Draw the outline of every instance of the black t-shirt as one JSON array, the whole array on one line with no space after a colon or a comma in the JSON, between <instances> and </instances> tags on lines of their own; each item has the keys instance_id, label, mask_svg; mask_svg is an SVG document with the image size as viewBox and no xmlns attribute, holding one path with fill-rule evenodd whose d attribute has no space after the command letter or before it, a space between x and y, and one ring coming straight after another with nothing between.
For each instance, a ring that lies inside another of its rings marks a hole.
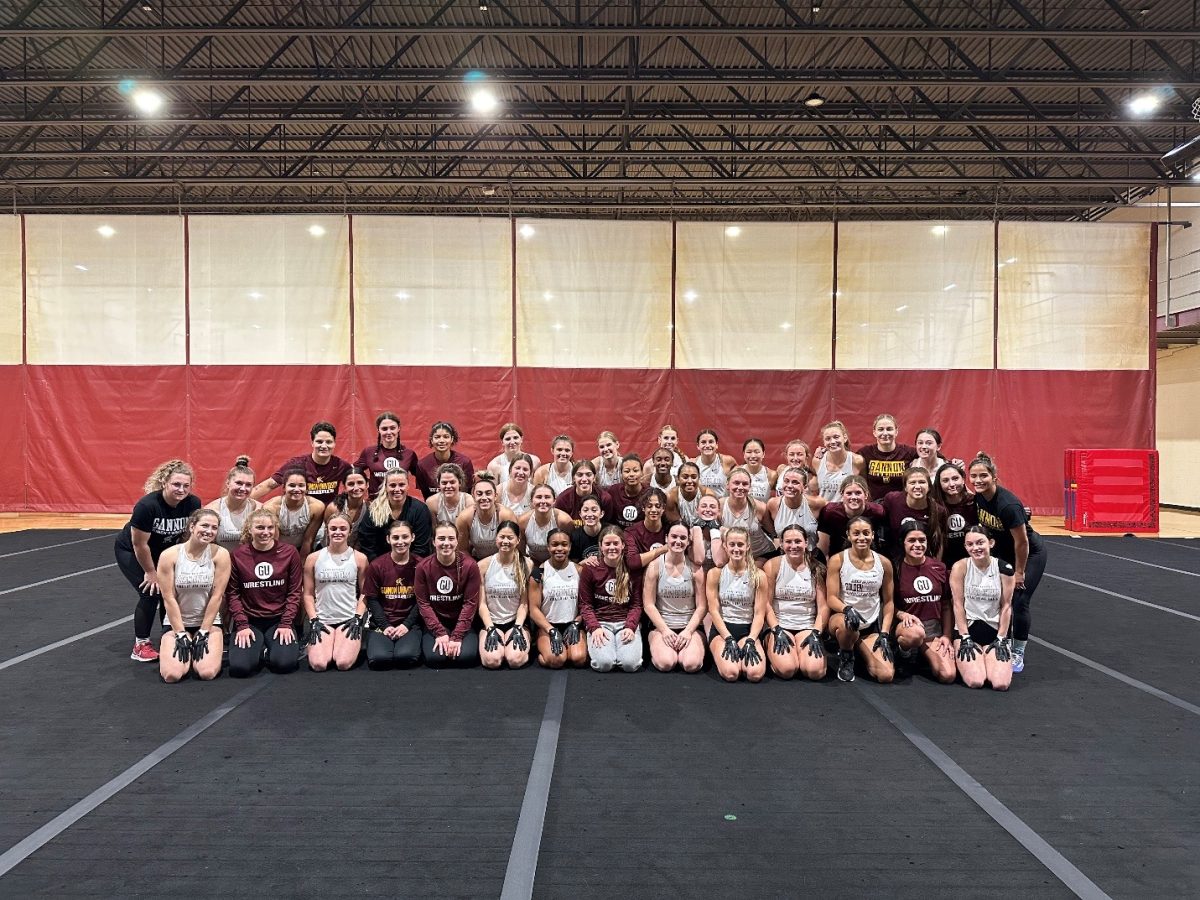
<instances>
[{"instance_id":1,"label":"black t-shirt","mask_svg":"<svg viewBox=\"0 0 1200 900\"><path fill-rule=\"evenodd\" d=\"M1028 536L1030 553L1042 550L1041 538L1032 528L1022 502L1015 494L1003 487L998 486L994 495L990 501L981 494L976 494L974 499L979 524L985 527L995 542L993 555L1015 564L1016 560L1013 538L1010 529L1024 525Z\"/></svg>"},{"instance_id":2,"label":"black t-shirt","mask_svg":"<svg viewBox=\"0 0 1200 900\"><path fill-rule=\"evenodd\" d=\"M186 530L187 520L202 505L200 499L194 495L190 495L173 507L166 502L161 491L156 491L141 498L134 507L130 519L118 536L116 548L132 552L133 548L131 528L136 528L149 534L149 547L153 561L157 563L163 551L178 541L180 535Z\"/></svg>"},{"instance_id":3,"label":"black t-shirt","mask_svg":"<svg viewBox=\"0 0 1200 900\"><path fill-rule=\"evenodd\" d=\"M952 567L954 563L967 556L964 545L965 532L969 527L978 524L977 513L972 497L968 496L962 504L947 507L947 515L946 536L942 559L948 568Z\"/></svg>"},{"instance_id":4,"label":"black t-shirt","mask_svg":"<svg viewBox=\"0 0 1200 900\"><path fill-rule=\"evenodd\" d=\"M915 448L904 444L896 444L891 451L883 452L874 444L860 448L858 453L864 460L863 476L869 484L871 501L878 501L891 491L904 489L903 473L919 455Z\"/></svg>"},{"instance_id":5,"label":"black t-shirt","mask_svg":"<svg viewBox=\"0 0 1200 900\"><path fill-rule=\"evenodd\" d=\"M581 563L586 559L599 555L599 532L595 535L589 535L584 528L580 527L571 530L571 550L569 556L570 560Z\"/></svg>"}]
</instances>

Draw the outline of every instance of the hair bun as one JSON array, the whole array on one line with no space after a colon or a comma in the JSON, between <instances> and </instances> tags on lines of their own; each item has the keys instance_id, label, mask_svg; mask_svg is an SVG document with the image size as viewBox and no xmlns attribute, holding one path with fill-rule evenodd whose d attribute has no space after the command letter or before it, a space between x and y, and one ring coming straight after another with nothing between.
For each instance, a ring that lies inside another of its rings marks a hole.
<instances>
[{"instance_id":1,"label":"hair bun","mask_svg":"<svg viewBox=\"0 0 1200 900\"><path fill-rule=\"evenodd\" d=\"M235 466L248 467L250 463L250 456L243 454L237 457L234 464Z\"/></svg>"}]
</instances>

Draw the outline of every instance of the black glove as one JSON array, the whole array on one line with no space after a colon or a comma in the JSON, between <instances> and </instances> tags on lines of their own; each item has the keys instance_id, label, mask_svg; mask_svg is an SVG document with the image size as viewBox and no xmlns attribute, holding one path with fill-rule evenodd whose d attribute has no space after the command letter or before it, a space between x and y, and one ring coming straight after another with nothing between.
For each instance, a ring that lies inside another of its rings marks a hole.
<instances>
[{"instance_id":1,"label":"black glove","mask_svg":"<svg viewBox=\"0 0 1200 900\"><path fill-rule=\"evenodd\" d=\"M863 620L861 615L857 610L849 606L845 606L843 613L846 627L857 632L863 624Z\"/></svg>"},{"instance_id":2,"label":"black glove","mask_svg":"<svg viewBox=\"0 0 1200 900\"><path fill-rule=\"evenodd\" d=\"M997 662L1011 662L1011 648L1008 638L1000 638L991 646L994 651Z\"/></svg>"},{"instance_id":3,"label":"black glove","mask_svg":"<svg viewBox=\"0 0 1200 900\"><path fill-rule=\"evenodd\" d=\"M309 622L308 631L307 644L311 646L319 643L321 639L321 635L329 632L328 627L321 621L319 617L313 617Z\"/></svg>"},{"instance_id":4,"label":"black glove","mask_svg":"<svg viewBox=\"0 0 1200 900\"><path fill-rule=\"evenodd\" d=\"M173 653L174 658L181 662L186 664L191 662L192 646L190 637L186 631L182 631L175 634L175 645Z\"/></svg>"},{"instance_id":5,"label":"black glove","mask_svg":"<svg viewBox=\"0 0 1200 900\"><path fill-rule=\"evenodd\" d=\"M758 651L756 642L753 637L747 637L742 645L741 651L742 659L746 665L755 665L762 661L762 658Z\"/></svg>"},{"instance_id":6,"label":"black glove","mask_svg":"<svg viewBox=\"0 0 1200 900\"><path fill-rule=\"evenodd\" d=\"M556 656L562 654L565 649L562 633L556 627L551 627L548 633L551 654Z\"/></svg>"},{"instance_id":7,"label":"black glove","mask_svg":"<svg viewBox=\"0 0 1200 900\"><path fill-rule=\"evenodd\" d=\"M362 618L356 615L344 622L339 626L346 635L349 640L360 640L362 636L363 624Z\"/></svg>"},{"instance_id":8,"label":"black glove","mask_svg":"<svg viewBox=\"0 0 1200 900\"><path fill-rule=\"evenodd\" d=\"M889 663L894 662L894 654L892 646L890 634L880 631L872 647L872 651L881 651L883 658Z\"/></svg>"},{"instance_id":9,"label":"black glove","mask_svg":"<svg viewBox=\"0 0 1200 900\"><path fill-rule=\"evenodd\" d=\"M194 663L200 660L207 654L209 647L209 632L204 630L199 630L192 639L191 644L191 659Z\"/></svg>"},{"instance_id":10,"label":"black glove","mask_svg":"<svg viewBox=\"0 0 1200 900\"><path fill-rule=\"evenodd\" d=\"M580 630L576 622L571 622L563 632L563 640L567 646L573 646L581 640Z\"/></svg>"},{"instance_id":11,"label":"black glove","mask_svg":"<svg viewBox=\"0 0 1200 900\"><path fill-rule=\"evenodd\" d=\"M777 625L771 631L774 639L773 644L773 652L779 655L789 652L794 646L793 640L789 633L781 625Z\"/></svg>"},{"instance_id":12,"label":"black glove","mask_svg":"<svg viewBox=\"0 0 1200 900\"><path fill-rule=\"evenodd\" d=\"M724 642L724 647L722 651L722 658L735 663L741 661L741 651L731 634Z\"/></svg>"},{"instance_id":13,"label":"black glove","mask_svg":"<svg viewBox=\"0 0 1200 900\"><path fill-rule=\"evenodd\" d=\"M498 651L502 643L498 629L494 626L489 626L486 630L485 634L484 649L488 652L493 652Z\"/></svg>"},{"instance_id":14,"label":"black glove","mask_svg":"<svg viewBox=\"0 0 1200 900\"><path fill-rule=\"evenodd\" d=\"M960 641L960 645L957 652L957 659L960 661L973 661L979 652L977 646L969 635L963 635Z\"/></svg>"},{"instance_id":15,"label":"black glove","mask_svg":"<svg viewBox=\"0 0 1200 900\"><path fill-rule=\"evenodd\" d=\"M818 659L823 658L825 654L823 645L819 635L815 629L809 631L802 643L810 656Z\"/></svg>"},{"instance_id":16,"label":"black glove","mask_svg":"<svg viewBox=\"0 0 1200 900\"><path fill-rule=\"evenodd\" d=\"M528 648L528 643L525 634L524 626L515 624L509 634L508 645L518 651L526 651Z\"/></svg>"}]
</instances>

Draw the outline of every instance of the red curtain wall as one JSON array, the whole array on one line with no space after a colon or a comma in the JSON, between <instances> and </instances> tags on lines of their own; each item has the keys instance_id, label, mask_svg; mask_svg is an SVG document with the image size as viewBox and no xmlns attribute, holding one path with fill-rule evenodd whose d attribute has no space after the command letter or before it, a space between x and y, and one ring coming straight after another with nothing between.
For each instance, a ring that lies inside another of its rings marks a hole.
<instances>
[{"instance_id":1,"label":"red curtain wall","mask_svg":"<svg viewBox=\"0 0 1200 900\"><path fill-rule=\"evenodd\" d=\"M9 431L8 451L0 455L0 506L7 510L125 512L139 495L147 473L161 460L182 455L198 469L197 493L206 500L215 495L237 453L249 453L260 476L269 475L284 458L307 451L310 424L324 417L339 427L339 454L351 459L373 439L373 418L380 409L394 409L403 419L402 440L424 455L429 424L438 419L452 420L462 435L460 449L482 464L497 452L499 425L515 418L526 430L526 446L545 459L551 437L562 431L574 436L582 454L594 455L596 434L606 428L618 433L624 451L649 452L662 423L676 425L687 449L700 427L716 427L724 450L739 458L741 440L753 434L767 441L769 461L775 465L788 439L815 440L820 426L837 414L848 424L855 447L869 441L873 415L885 410L897 416L906 442L923 426L935 426L944 434L946 452L965 459L984 448L997 459L1002 479L1039 513L1062 510L1062 450L1068 447L1153 447L1154 371L1107 372L1015 371L736 371L368 367L153 367L0 366L0 413Z\"/></svg>"}]
</instances>

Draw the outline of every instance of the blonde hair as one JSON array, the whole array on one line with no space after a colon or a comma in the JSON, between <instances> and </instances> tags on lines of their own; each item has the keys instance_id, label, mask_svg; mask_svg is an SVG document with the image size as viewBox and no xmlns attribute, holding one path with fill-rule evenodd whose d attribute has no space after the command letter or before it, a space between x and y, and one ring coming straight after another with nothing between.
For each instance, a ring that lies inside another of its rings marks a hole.
<instances>
[{"instance_id":1,"label":"blonde hair","mask_svg":"<svg viewBox=\"0 0 1200 900\"><path fill-rule=\"evenodd\" d=\"M403 476L407 483L408 477L407 470L399 469L388 472L384 480L384 484L370 504L368 512L372 522L379 527L386 525L392 518L390 503L386 490L388 482L393 478Z\"/></svg>"},{"instance_id":2,"label":"blonde hair","mask_svg":"<svg viewBox=\"0 0 1200 900\"><path fill-rule=\"evenodd\" d=\"M176 474L185 474L194 481L194 471L188 463L181 459L171 459L161 463L148 477L144 484L144 493L151 493L163 490L170 479Z\"/></svg>"},{"instance_id":3,"label":"blonde hair","mask_svg":"<svg viewBox=\"0 0 1200 900\"><path fill-rule=\"evenodd\" d=\"M280 523L279 518L275 511L264 507L260 507L248 515L243 524L240 535L240 539L241 543L246 544L251 542L251 528L252 524L256 519L265 518L271 522L274 528L274 538L278 541L280 530Z\"/></svg>"},{"instance_id":4,"label":"blonde hair","mask_svg":"<svg viewBox=\"0 0 1200 900\"><path fill-rule=\"evenodd\" d=\"M614 589L612 595L614 602L620 605L625 605L630 602L631 592L631 580L629 571L625 564L623 551L614 569L616 575ZM598 545L603 542L604 538L609 535L613 535L619 538L624 546L624 531L616 525L608 525L603 528L598 536Z\"/></svg>"},{"instance_id":5,"label":"blonde hair","mask_svg":"<svg viewBox=\"0 0 1200 900\"><path fill-rule=\"evenodd\" d=\"M763 576L762 571L756 565L753 555L750 551L750 540L749 531L745 528L741 526L732 526L727 529L725 533L726 537L736 533L741 535L745 538L747 546L747 552L745 557L750 585L754 588L757 588Z\"/></svg>"},{"instance_id":6,"label":"blonde hair","mask_svg":"<svg viewBox=\"0 0 1200 900\"><path fill-rule=\"evenodd\" d=\"M842 433L845 444L849 445L851 441L849 432L844 423L840 420L832 420L820 428L820 433L823 437L825 431L835 427Z\"/></svg>"},{"instance_id":7,"label":"blonde hair","mask_svg":"<svg viewBox=\"0 0 1200 900\"><path fill-rule=\"evenodd\" d=\"M615 443L619 444L619 440L615 434L612 431L606 430L600 433L597 438L597 442L607 439Z\"/></svg>"}]
</instances>

